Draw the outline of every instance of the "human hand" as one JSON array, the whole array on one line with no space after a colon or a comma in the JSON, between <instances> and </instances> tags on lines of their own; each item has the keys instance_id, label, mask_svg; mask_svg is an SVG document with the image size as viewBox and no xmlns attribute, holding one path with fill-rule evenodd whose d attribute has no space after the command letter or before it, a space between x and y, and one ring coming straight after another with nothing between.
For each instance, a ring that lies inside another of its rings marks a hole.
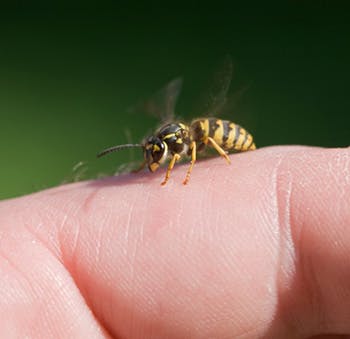
<instances>
[{"instance_id":1,"label":"human hand","mask_svg":"<svg viewBox=\"0 0 350 339\"><path fill-rule=\"evenodd\" d=\"M166 187L159 186L164 173L129 175L63 186L0 203L0 338L47 338L51 337L74 338L305 338L323 334L350 334L350 149L326 149L299 147L273 147L234 155L230 167L220 158L196 162L189 185L181 185L187 167L176 165Z\"/></svg>"}]
</instances>

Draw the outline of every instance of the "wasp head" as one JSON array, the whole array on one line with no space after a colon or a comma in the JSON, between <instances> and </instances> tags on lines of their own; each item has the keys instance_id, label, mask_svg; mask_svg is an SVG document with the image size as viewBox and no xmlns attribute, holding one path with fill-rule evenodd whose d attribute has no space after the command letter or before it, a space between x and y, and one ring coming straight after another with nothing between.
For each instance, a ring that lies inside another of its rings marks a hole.
<instances>
[{"instance_id":1,"label":"wasp head","mask_svg":"<svg viewBox=\"0 0 350 339\"><path fill-rule=\"evenodd\" d=\"M144 157L147 163L148 167L151 172L155 172L158 168L162 162L164 162L167 156L168 148L166 143L159 138L154 136L150 136L147 140L144 145Z\"/></svg>"}]
</instances>

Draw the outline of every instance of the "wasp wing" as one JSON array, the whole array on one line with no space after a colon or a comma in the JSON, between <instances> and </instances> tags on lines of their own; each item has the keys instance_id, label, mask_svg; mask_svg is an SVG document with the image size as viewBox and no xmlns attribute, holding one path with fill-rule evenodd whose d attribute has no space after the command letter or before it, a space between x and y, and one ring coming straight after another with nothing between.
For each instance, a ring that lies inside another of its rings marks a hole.
<instances>
[{"instance_id":1,"label":"wasp wing","mask_svg":"<svg viewBox=\"0 0 350 339\"><path fill-rule=\"evenodd\" d=\"M177 100L182 88L182 79L183 78L179 77L174 79L168 83L154 94L148 99L141 102L135 106L129 109L128 112L132 114L147 114L156 117L162 123L168 122L174 119L175 115L175 109Z\"/></svg>"},{"instance_id":2,"label":"wasp wing","mask_svg":"<svg viewBox=\"0 0 350 339\"><path fill-rule=\"evenodd\" d=\"M227 96L230 86L232 77L233 69L233 64L232 59L230 55L226 55L216 67L213 73L209 79L209 84L205 84L205 89L199 97L195 106L194 112L198 112L196 114L200 116L217 116L222 110L227 100Z\"/></svg>"},{"instance_id":3,"label":"wasp wing","mask_svg":"<svg viewBox=\"0 0 350 339\"><path fill-rule=\"evenodd\" d=\"M249 84L239 88L238 90L230 91L230 86L232 83L233 68L234 68L232 59L230 55L226 55L218 64L210 78L209 83L205 88L206 88L199 97L197 101L197 109L193 111L196 112L197 116L210 117L224 117L244 125L250 126L255 125L252 120L257 120L252 115L249 109L243 109L243 111L241 106L237 112L236 107L240 100L239 100L251 85Z\"/></svg>"}]
</instances>

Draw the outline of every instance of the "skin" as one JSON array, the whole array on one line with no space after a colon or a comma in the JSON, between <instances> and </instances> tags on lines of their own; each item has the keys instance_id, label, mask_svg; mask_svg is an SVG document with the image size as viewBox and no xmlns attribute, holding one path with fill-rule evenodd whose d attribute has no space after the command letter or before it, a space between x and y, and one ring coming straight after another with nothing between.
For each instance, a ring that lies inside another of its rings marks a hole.
<instances>
[{"instance_id":1,"label":"skin","mask_svg":"<svg viewBox=\"0 0 350 339\"><path fill-rule=\"evenodd\" d=\"M328 149L297 147L273 147L230 156L231 166L220 157L197 161L187 186L182 185L188 164L176 165L166 186L160 187L165 168L153 173L134 174L63 186L0 203L0 338L7 338L109 338L312 338L333 338L350 333L350 149Z\"/></svg>"}]
</instances>

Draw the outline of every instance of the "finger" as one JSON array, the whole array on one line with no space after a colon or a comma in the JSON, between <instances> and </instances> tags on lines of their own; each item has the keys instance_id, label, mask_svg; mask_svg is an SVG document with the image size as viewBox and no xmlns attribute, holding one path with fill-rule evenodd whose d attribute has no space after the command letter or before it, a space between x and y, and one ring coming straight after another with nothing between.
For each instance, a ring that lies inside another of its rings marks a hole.
<instances>
[{"instance_id":1,"label":"finger","mask_svg":"<svg viewBox=\"0 0 350 339\"><path fill-rule=\"evenodd\" d=\"M348 331L348 291L349 279L344 261L349 253L349 242L344 235L339 240L339 233L350 219L344 200L349 193L349 151L300 148L273 148L233 156L230 168L220 159L198 162L187 187L181 186L183 167L179 165L165 188L159 186L161 175L128 176L63 187L13 202L24 214L41 211L38 220L48 219L48 213L56 224L49 232L34 221L27 226L61 260L74 279L82 295L100 322L112 335L129 338L148 337L172 338L197 337L252 337L266 335L270 338L291 334L309 335L323 331ZM27 208L28 198L33 202L31 208ZM335 237L339 245L334 247Z\"/></svg>"},{"instance_id":2,"label":"finger","mask_svg":"<svg viewBox=\"0 0 350 339\"><path fill-rule=\"evenodd\" d=\"M45 204L47 192L23 198L0 202L0 338L107 338L108 334L96 319L91 311L86 305L84 298L62 261L57 230L60 226L55 223L57 214L51 213L60 206Z\"/></svg>"}]
</instances>

